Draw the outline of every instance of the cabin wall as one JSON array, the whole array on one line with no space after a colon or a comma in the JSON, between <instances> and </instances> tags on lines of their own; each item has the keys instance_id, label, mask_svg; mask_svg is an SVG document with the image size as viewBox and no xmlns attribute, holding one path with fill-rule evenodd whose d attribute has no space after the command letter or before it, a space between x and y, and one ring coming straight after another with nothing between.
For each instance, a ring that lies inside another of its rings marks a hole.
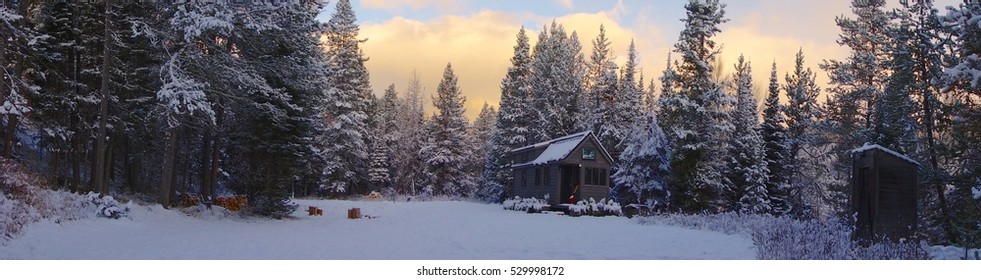
<instances>
[{"instance_id":1,"label":"cabin wall","mask_svg":"<svg viewBox=\"0 0 981 280\"><path fill-rule=\"evenodd\" d=\"M581 199L587 201L591 198L597 201L609 197L610 188L606 186L597 186L587 185L582 187L580 191L580 195Z\"/></svg>"},{"instance_id":2,"label":"cabin wall","mask_svg":"<svg viewBox=\"0 0 981 280\"><path fill-rule=\"evenodd\" d=\"M529 197L544 198L547 193L549 199L549 203L553 204L557 204L558 200L558 167L554 165L548 165L547 172L545 172L545 166L531 166L513 169L514 179L512 182L512 192L509 196L518 196L522 198L531 198ZM535 170L537 169L542 170L542 178L540 183L536 185ZM548 184L545 184L545 177L548 177Z\"/></svg>"}]
</instances>

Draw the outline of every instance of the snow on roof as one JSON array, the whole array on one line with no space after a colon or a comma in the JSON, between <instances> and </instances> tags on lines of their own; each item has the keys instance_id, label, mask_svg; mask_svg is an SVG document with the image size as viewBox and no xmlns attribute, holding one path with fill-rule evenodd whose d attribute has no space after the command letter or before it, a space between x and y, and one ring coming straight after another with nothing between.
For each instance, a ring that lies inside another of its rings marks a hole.
<instances>
[{"instance_id":1,"label":"snow on roof","mask_svg":"<svg viewBox=\"0 0 981 280\"><path fill-rule=\"evenodd\" d=\"M590 133L590 131L585 131L583 132L577 133L554 139L545 141L538 143L514 149L510 152L515 152L523 150L545 146L549 145L553 143L569 139L576 138L580 138L579 141L586 135Z\"/></svg>"},{"instance_id":2,"label":"snow on roof","mask_svg":"<svg viewBox=\"0 0 981 280\"><path fill-rule=\"evenodd\" d=\"M892 155L898 157L903 160L913 163L921 167L921 164L905 155L899 153L890 149L884 147L877 144L873 144L865 143L862 147L855 149L851 150L851 153L859 153L867 151L873 149L877 149L883 151Z\"/></svg>"},{"instance_id":3,"label":"snow on roof","mask_svg":"<svg viewBox=\"0 0 981 280\"><path fill-rule=\"evenodd\" d=\"M518 167L530 165L536 165L545 164L566 158L591 132L587 131L570 135L552 140L539 143L512 150L514 152L545 146L547 145L547 148L534 160L524 163L514 165L511 167Z\"/></svg>"}]
</instances>

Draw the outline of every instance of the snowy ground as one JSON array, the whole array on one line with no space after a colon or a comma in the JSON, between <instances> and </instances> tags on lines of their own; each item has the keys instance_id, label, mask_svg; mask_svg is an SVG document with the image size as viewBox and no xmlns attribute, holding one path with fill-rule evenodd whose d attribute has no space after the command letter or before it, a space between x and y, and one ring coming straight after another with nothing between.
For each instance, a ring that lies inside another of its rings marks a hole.
<instances>
[{"instance_id":1,"label":"snowy ground","mask_svg":"<svg viewBox=\"0 0 981 280\"><path fill-rule=\"evenodd\" d=\"M623 217L569 217L550 214L531 214L502 210L502 206L463 202L396 202L299 200L300 209L293 220L246 219L209 214L193 217L157 206L133 206L129 217L120 219L92 218L58 224L47 220L28 227L21 236L0 247L0 259L349 259L353 260L376 259L723 259L754 259L756 254L750 237L658 225L641 225ZM373 219L347 220L346 209L360 206L363 215L378 216ZM302 211L311 205L324 208L324 217L310 217Z\"/></svg>"}]
</instances>

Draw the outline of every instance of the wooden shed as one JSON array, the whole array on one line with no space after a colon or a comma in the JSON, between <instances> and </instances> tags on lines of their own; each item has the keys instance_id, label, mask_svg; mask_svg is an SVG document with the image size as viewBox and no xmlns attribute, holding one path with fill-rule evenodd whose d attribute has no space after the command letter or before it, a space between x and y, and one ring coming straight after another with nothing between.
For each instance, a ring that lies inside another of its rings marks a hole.
<instances>
[{"instance_id":1,"label":"wooden shed","mask_svg":"<svg viewBox=\"0 0 981 280\"><path fill-rule=\"evenodd\" d=\"M907 239L913 236L917 229L917 188L919 163L897 152L881 146L868 144L852 151L853 162L852 189L850 200L851 208L856 217L855 230L853 234L853 239L876 242L887 240L897 241L901 239Z\"/></svg>"},{"instance_id":2,"label":"wooden shed","mask_svg":"<svg viewBox=\"0 0 981 280\"><path fill-rule=\"evenodd\" d=\"M592 198L598 200L608 197L610 192L610 167L614 162L610 155L593 134L587 131L566 136L512 150L509 154L513 179L507 191L508 196L548 198L549 204L556 205Z\"/></svg>"}]
</instances>

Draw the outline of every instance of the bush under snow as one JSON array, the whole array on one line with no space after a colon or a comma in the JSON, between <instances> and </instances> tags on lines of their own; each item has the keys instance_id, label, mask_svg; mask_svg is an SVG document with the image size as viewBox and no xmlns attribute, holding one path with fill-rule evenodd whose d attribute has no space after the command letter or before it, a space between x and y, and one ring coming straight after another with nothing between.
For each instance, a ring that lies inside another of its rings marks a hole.
<instances>
[{"instance_id":1,"label":"bush under snow","mask_svg":"<svg viewBox=\"0 0 981 280\"><path fill-rule=\"evenodd\" d=\"M28 172L25 168L11 161L0 159L0 214L0 243L19 236L26 226L41 220L50 220L56 223L87 218L93 216L115 218L126 217L129 211L128 206L122 206L110 196L100 197L96 194L92 193L85 195L74 194L62 191L55 191L43 188L46 184L41 178Z\"/></svg>"},{"instance_id":2,"label":"bush under snow","mask_svg":"<svg viewBox=\"0 0 981 280\"><path fill-rule=\"evenodd\" d=\"M604 216L623 216L622 208L620 204L612 200L602 199L598 202L591 198L587 201L583 200L578 201L575 205L570 205L569 208L570 214L577 215Z\"/></svg>"},{"instance_id":3,"label":"bush under snow","mask_svg":"<svg viewBox=\"0 0 981 280\"><path fill-rule=\"evenodd\" d=\"M534 198L521 198L516 196L515 198L508 199L503 202L503 206L505 210L509 210L522 211L532 213L542 212L541 211L549 206L548 202L544 199Z\"/></svg>"},{"instance_id":4,"label":"bush under snow","mask_svg":"<svg viewBox=\"0 0 981 280\"><path fill-rule=\"evenodd\" d=\"M833 259L838 260L861 259L873 260L894 259L928 259L929 256L924 248L926 244L908 243L878 243L866 247L851 239L851 228L841 223L833 222L826 223L810 220L797 220L787 217L776 217L765 215L741 215L733 213L724 213L711 215L685 215L677 214L637 218L640 224L661 224L678 226L695 229L716 231L731 234L744 234L750 236L757 248L757 257L761 259L798 260L818 260Z\"/></svg>"}]
</instances>

